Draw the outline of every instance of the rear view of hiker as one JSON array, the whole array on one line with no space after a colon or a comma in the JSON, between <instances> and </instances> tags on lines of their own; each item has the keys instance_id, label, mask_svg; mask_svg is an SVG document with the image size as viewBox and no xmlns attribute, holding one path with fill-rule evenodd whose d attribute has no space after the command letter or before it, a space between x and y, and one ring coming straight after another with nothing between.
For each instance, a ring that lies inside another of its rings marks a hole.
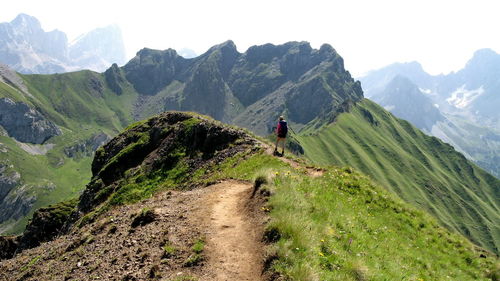
<instances>
[{"instance_id":1,"label":"rear view of hiker","mask_svg":"<svg viewBox=\"0 0 500 281\"><path fill-rule=\"evenodd\" d=\"M277 137L277 139L274 152L275 155L278 154L278 146L281 141L282 143L282 149L281 156L285 155L284 154L284 151L286 139L286 137L288 130L287 123L283 116L280 116L276 131Z\"/></svg>"}]
</instances>

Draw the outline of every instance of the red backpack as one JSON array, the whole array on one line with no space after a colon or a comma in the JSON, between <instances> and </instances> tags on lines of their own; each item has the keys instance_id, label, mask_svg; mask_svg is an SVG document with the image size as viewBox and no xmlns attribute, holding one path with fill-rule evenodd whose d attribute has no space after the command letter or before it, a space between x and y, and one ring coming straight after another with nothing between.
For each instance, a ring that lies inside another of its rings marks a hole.
<instances>
[{"instance_id":1,"label":"red backpack","mask_svg":"<svg viewBox=\"0 0 500 281\"><path fill-rule=\"evenodd\" d=\"M287 126L287 122L284 120L280 120L282 121L279 121L277 129L277 133L278 137L282 137L282 138L286 137L288 130Z\"/></svg>"}]
</instances>

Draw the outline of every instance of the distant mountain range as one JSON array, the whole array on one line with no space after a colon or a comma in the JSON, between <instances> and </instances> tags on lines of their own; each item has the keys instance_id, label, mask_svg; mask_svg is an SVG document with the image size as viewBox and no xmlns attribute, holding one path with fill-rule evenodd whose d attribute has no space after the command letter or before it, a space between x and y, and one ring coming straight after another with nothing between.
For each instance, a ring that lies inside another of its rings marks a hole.
<instances>
[{"instance_id":1,"label":"distant mountain range","mask_svg":"<svg viewBox=\"0 0 500 281\"><path fill-rule=\"evenodd\" d=\"M366 96L375 101L397 116L410 122L427 133L440 138L444 141L449 143L485 169L500 177L500 113L498 109L500 105L500 55L489 49L484 49L476 52L471 60L466 64L465 68L455 73L434 76L427 74L417 62L393 64L379 70L373 71L360 79Z\"/></svg>"},{"instance_id":2,"label":"distant mountain range","mask_svg":"<svg viewBox=\"0 0 500 281\"><path fill-rule=\"evenodd\" d=\"M79 37L70 44L66 35L63 31L56 30L45 32L36 18L25 14L20 14L13 21L0 23L0 62L7 65L16 71L28 74L41 74L60 73L85 69L97 71L104 71L113 63L124 64L126 59L122 36L119 27L114 25L96 29Z\"/></svg>"}]
</instances>

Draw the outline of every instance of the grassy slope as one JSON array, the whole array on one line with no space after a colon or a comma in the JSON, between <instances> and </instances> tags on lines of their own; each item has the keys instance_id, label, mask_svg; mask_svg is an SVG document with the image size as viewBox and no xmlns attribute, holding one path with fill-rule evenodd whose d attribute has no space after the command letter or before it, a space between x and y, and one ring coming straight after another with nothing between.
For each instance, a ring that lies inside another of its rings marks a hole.
<instances>
[{"instance_id":1,"label":"grassy slope","mask_svg":"<svg viewBox=\"0 0 500 281\"><path fill-rule=\"evenodd\" d=\"M500 192L500 181L468 161L450 146L435 138L427 136L405 121L398 119L371 101L365 100L353 108L352 113L341 115L335 123L324 128L315 134L304 134L298 138L304 148L307 157L317 163L326 164L349 165L369 175L380 184L399 195L403 199L428 211L439 219L444 225L461 233L480 245L497 253L500 246L500 210L498 203ZM370 115L374 118L375 123L369 123Z\"/></svg>"},{"instance_id":2,"label":"grassy slope","mask_svg":"<svg viewBox=\"0 0 500 281\"><path fill-rule=\"evenodd\" d=\"M268 247L269 267L290 280L485 280L498 272L498 258L475 247L464 238L441 227L434 219L397 198L387 191L376 185L367 177L356 172L351 168L327 167L323 176L315 178L309 176L305 168L293 168L277 158L261 152L253 153L248 150L225 160L221 165L202 168L191 174L179 164L166 173L160 173L148 180L135 181L132 189L125 181L123 187L99 208L82 219L96 215L106 216L105 212L116 204L129 204L151 197L152 193L168 189L176 189L178 183L183 189L187 186L203 186L225 179L236 179L249 181L265 177L267 183L261 188L270 190L272 195L263 210L268 211L271 218L267 233L279 233L279 237Z\"/></svg>"},{"instance_id":3,"label":"grassy slope","mask_svg":"<svg viewBox=\"0 0 500 281\"><path fill-rule=\"evenodd\" d=\"M4 83L0 83L0 97L8 97L16 101L24 102L36 108L61 128L63 134L52 138L48 142L56 145L45 155L32 155L21 149L10 137L0 136L0 142L6 145L8 153L0 153L0 161L12 164L21 175L22 182L27 185L28 194L37 195L37 200L31 212L25 217L19 221L9 221L0 226L8 229L5 234L19 233L23 231L24 227L34 210L44 206L77 197L91 177L90 169L91 157L84 157L73 159L66 157L63 151L64 147L70 146L89 138L94 134L101 132L114 136L128 124L132 122L131 113L132 104L135 100L137 95L131 88L126 88L120 97L107 88L102 75L89 71L78 72L53 75L30 75L22 76L32 96L25 95ZM102 93L89 91L88 82L90 78L100 81L104 87ZM52 184L55 188L45 188Z\"/></svg>"},{"instance_id":4,"label":"grassy slope","mask_svg":"<svg viewBox=\"0 0 500 281\"><path fill-rule=\"evenodd\" d=\"M262 188L271 190L272 195L266 208L270 213L271 221L268 226L268 233L279 233L279 239L269 247L269 256L273 258L269 267L291 280L485 280L498 272L498 259L490 254L478 249L461 236L450 232L439 225L436 220L399 199L374 183L371 179L356 172L351 168L328 167L323 176L315 178L309 176L304 168L293 168L276 158L262 153L258 153L249 157L237 155L218 167L202 171L194 177L195 181L210 182L228 178L247 180L253 180L259 177L266 177L268 183Z\"/></svg>"}]
</instances>

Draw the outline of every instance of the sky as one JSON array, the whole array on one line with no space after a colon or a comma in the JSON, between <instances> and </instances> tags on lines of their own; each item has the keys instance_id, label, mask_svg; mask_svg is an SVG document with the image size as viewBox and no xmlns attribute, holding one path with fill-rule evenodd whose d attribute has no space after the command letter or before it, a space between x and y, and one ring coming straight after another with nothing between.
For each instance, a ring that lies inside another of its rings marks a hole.
<instances>
[{"instance_id":1,"label":"sky","mask_svg":"<svg viewBox=\"0 0 500 281\"><path fill-rule=\"evenodd\" d=\"M108 0L43 0L16 0L3 4L0 10L0 22L9 22L22 12L38 18L46 31L58 29L66 33L70 40L93 29L116 23L122 30L128 58L132 58L142 47L158 49L175 49L190 48L200 55L212 46L232 39L240 52L245 52L248 47L267 43L280 44L290 41L308 41L316 49L324 43L331 44L344 59L346 69L356 76L395 62L419 61L430 74L448 73L463 68L476 50L489 47L500 54L500 16L500 1L496 0L415 0L361 0L331 1L309 0L305 1L283 0L184 0L180 1L158 0L122 1Z\"/></svg>"}]
</instances>

